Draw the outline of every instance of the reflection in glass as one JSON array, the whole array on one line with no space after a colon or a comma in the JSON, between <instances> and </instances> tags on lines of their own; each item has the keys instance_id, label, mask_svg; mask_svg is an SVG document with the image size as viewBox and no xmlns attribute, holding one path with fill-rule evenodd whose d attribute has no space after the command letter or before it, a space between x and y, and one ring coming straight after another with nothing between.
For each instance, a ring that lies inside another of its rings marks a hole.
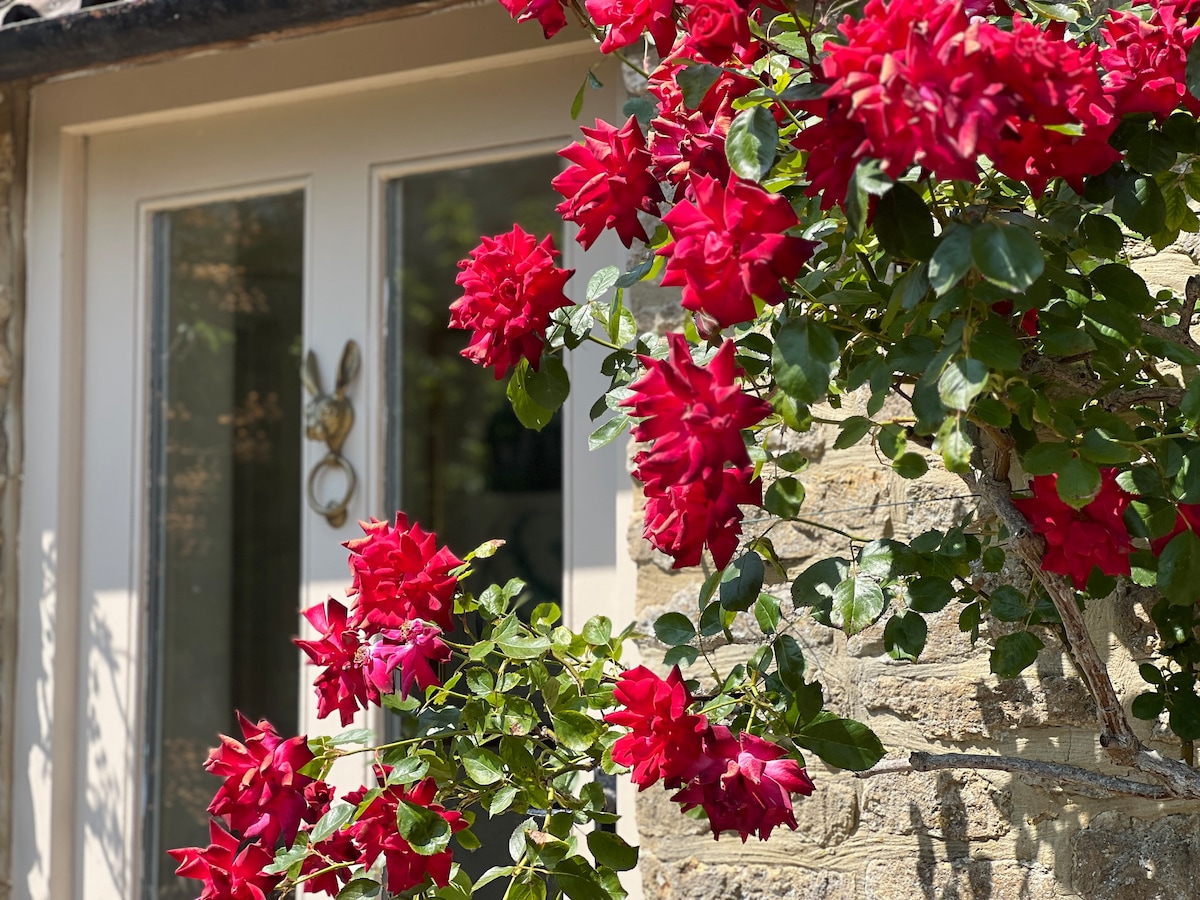
<instances>
[{"instance_id":1,"label":"reflection in glass","mask_svg":"<svg viewBox=\"0 0 1200 900\"><path fill-rule=\"evenodd\" d=\"M234 709L254 720L266 716L284 736L297 733L299 656L290 640L297 632L300 567L302 390L298 375L302 342L303 192L198 205L155 214L153 221L153 380L149 648L145 897L186 900L195 896L195 882L174 877L166 848L208 845L207 807L219 782L201 768L219 732L239 736Z\"/></svg>"},{"instance_id":2,"label":"reflection in glass","mask_svg":"<svg viewBox=\"0 0 1200 900\"><path fill-rule=\"evenodd\" d=\"M476 561L470 587L475 590L519 576L530 586L525 611L542 602L560 602L563 576L562 436L559 416L539 434L522 427L505 396L506 381L460 357L469 334L447 329L449 304L462 293L456 286L457 262L478 244L480 236L509 232L514 222L540 238L552 232L561 247L561 220L553 210L560 198L549 185L559 170L559 159L548 156L417 175L390 182L387 196L390 297L388 312L388 459L385 492L390 511L401 509L461 556L489 538L506 540L504 549L491 559ZM482 816L473 827L484 847L460 860L474 878L492 865L508 863L507 839L519 818L492 823ZM481 896L500 897L504 887L503 879L481 891Z\"/></svg>"}]
</instances>

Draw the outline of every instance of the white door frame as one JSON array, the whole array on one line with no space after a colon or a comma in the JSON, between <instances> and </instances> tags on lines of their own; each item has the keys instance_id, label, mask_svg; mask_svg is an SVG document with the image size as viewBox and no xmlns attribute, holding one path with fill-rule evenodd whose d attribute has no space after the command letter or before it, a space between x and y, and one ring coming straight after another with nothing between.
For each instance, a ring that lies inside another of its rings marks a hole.
<instances>
[{"instance_id":1,"label":"white door frame","mask_svg":"<svg viewBox=\"0 0 1200 900\"><path fill-rule=\"evenodd\" d=\"M149 349L134 298L130 299L126 349L132 356L128 394L102 398L89 394L85 376L87 355L111 349L87 345L87 245L89 149L101 136L178 124L202 129L216 118L259 110L267 118L283 104L353 104L371 92L387 93L409 84L443 92L479 86L472 96L441 96L446 116L461 117L504 98L489 95L498 75L531 68L553 73L531 108L561 111L560 146L575 136L566 115L579 80L596 57L591 40L542 42L539 29L513 25L498 4L222 52L200 54L145 66L61 78L34 89L30 147L25 399L25 476L21 487L19 635L13 790L13 887L16 898L132 900L138 883L140 835L141 603L146 569L138 554L145 478L138 452L145 434L144 367ZM633 615L633 569L624 550L629 494L623 454L615 447L587 456L588 407L598 391L593 358L579 357L571 372L576 394L565 413L565 612L576 625L599 611L624 621ZM100 549L83 505L88 454L85 421L103 403L124 420L135 451L120 475L131 496L113 515L128 547L126 586L106 601L124 625L112 671L97 673L89 651L99 599L85 591L87 560ZM103 811L117 830L105 840L88 833L89 759L96 736L88 731L98 712L116 739L101 739L117 799ZM583 269L623 263L624 249L606 237L585 255L574 244L564 247L565 265ZM367 280L377 342L383 270L380 209L376 205ZM619 72L600 72L610 88L590 94L582 120L619 116ZM111 696L125 708L90 710L98 673L118 678ZM376 385L357 390L359 424L379 417L381 393ZM383 430L377 423L364 447L371 466L380 464ZM346 335L338 334L318 352L328 369ZM373 172L375 197L391 165L413 165L412 160L395 159ZM517 132L508 138L481 135L480 146L521 142ZM375 511L379 500L360 488L357 508ZM363 484L380 483L371 471Z\"/></svg>"}]
</instances>

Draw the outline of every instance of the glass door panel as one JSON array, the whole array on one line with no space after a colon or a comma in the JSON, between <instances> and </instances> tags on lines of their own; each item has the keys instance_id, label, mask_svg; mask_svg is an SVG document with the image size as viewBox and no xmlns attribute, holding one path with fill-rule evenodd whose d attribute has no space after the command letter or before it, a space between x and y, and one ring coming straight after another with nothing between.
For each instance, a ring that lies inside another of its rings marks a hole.
<instances>
[{"instance_id":1,"label":"glass door panel","mask_svg":"<svg viewBox=\"0 0 1200 900\"><path fill-rule=\"evenodd\" d=\"M174 877L164 849L208 844L207 806L215 782L202 766L219 733L240 736L234 709L253 721L266 716L285 736L298 732L299 656L290 639L296 634L301 572L302 390L299 377L303 306L304 193L297 191L157 211L152 217L152 355L150 573L148 653L146 896L184 900L195 896L195 883Z\"/></svg>"}]
</instances>

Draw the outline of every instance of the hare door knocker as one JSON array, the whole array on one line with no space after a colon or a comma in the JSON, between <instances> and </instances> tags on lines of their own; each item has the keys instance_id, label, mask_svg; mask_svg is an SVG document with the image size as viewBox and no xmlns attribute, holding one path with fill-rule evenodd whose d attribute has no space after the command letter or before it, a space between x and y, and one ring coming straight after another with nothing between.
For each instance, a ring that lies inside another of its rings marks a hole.
<instances>
[{"instance_id":1,"label":"hare door knocker","mask_svg":"<svg viewBox=\"0 0 1200 900\"><path fill-rule=\"evenodd\" d=\"M332 395L323 391L317 360L312 350L307 353L301 372L301 380L312 396L306 407L306 434L309 439L324 442L328 450L311 471L307 481L307 502L314 511L325 517L332 527L338 528L346 522L348 506L356 486L356 476L352 465L339 453L354 421L353 407L346 393L349 385L355 378L360 368L360 353L358 345L352 340L347 342L338 367L336 383ZM345 489L342 498L323 503L317 499L315 489L318 476L326 468L339 469L345 474Z\"/></svg>"}]
</instances>

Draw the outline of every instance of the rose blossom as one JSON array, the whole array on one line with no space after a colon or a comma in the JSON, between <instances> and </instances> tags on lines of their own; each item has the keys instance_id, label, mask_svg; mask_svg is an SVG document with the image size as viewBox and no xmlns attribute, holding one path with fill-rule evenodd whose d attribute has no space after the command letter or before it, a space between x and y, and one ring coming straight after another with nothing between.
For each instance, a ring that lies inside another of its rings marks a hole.
<instances>
[{"instance_id":1,"label":"rose blossom","mask_svg":"<svg viewBox=\"0 0 1200 900\"><path fill-rule=\"evenodd\" d=\"M460 354L479 365L493 367L497 381L523 357L537 370L544 345L543 334L553 310L573 304L563 293L563 287L574 271L555 267L552 260L559 254L549 235L540 243L516 224L511 232L491 238L483 237L468 259L460 261L456 284L463 288L465 294L450 305L450 328L472 330L471 342Z\"/></svg>"},{"instance_id":2,"label":"rose blossom","mask_svg":"<svg viewBox=\"0 0 1200 900\"><path fill-rule=\"evenodd\" d=\"M659 55L665 56L675 40L676 30L672 15L674 8L674 0L586 0L586 9L595 24L608 30L600 47L601 52L608 53L637 42L644 31L648 31Z\"/></svg>"},{"instance_id":3,"label":"rose blossom","mask_svg":"<svg viewBox=\"0 0 1200 900\"><path fill-rule=\"evenodd\" d=\"M1192 97L1186 86L1187 56L1200 28L1188 25L1185 17L1173 4L1163 3L1156 7L1148 22L1131 11L1108 10L1109 19L1099 29L1107 45L1100 53L1100 62L1105 70L1104 89L1111 99L1119 116L1147 112L1160 119L1168 116L1183 103L1194 115L1200 113L1200 102Z\"/></svg>"},{"instance_id":4,"label":"rose blossom","mask_svg":"<svg viewBox=\"0 0 1200 900\"><path fill-rule=\"evenodd\" d=\"M399 629L384 629L377 640L371 644L365 665L367 678L382 694L393 693L393 672L400 667L400 693L406 696L410 694L414 685L421 691L442 683L433 666L450 659L450 650L440 638L442 629L419 620L404 623Z\"/></svg>"},{"instance_id":5,"label":"rose blossom","mask_svg":"<svg viewBox=\"0 0 1200 900\"><path fill-rule=\"evenodd\" d=\"M630 247L634 239L647 240L647 235L637 216L638 210L657 215L659 202L664 199L658 183L649 171L651 161L642 132L633 116L619 129L597 118L595 128L581 127L585 139L582 144L573 143L558 153L573 164L553 179L552 186L567 199L555 208L564 219L579 224L578 242L587 250L606 227L615 230L626 247Z\"/></svg>"},{"instance_id":6,"label":"rose blossom","mask_svg":"<svg viewBox=\"0 0 1200 900\"><path fill-rule=\"evenodd\" d=\"M1122 490L1116 483L1117 470L1109 468L1101 470L1102 485L1096 497L1081 509L1076 510L1060 498L1056 487L1057 475L1034 476L1031 483L1033 497L1014 499L1013 503L1028 519L1034 531L1045 537L1048 546L1041 565L1042 570L1070 576L1077 590L1084 590L1093 567L1108 575L1129 575L1132 544L1123 520L1124 511L1135 496Z\"/></svg>"},{"instance_id":7,"label":"rose blossom","mask_svg":"<svg viewBox=\"0 0 1200 900\"><path fill-rule=\"evenodd\" d=\"M376 776L383 790L356 819L347 831L361 851L363 865L369 868L382 853L385 860L387 892L398 895L429 880L443 888L449 881L453 854L449 847L431 855L421 855L400 835L397 824L397 813L400 802L410 803L434 812L447 822L452 832L459 832L468 825L459 812L446 810L433 801L437 791L434 779L426 778L407 789L399 785L385 785L388 767L376 766ZM367 792L364 787L345 796L345 800L357 806L365 799Z\"/></svg>"},{"instance_id":8,"label":"rose blossom","mask_svg":"<svg viewBox=\"0 0 1200 900\"><path fill-rule=\"evenodd\" d=\"M515 21L520 23L533 19L537 20L542 27L546 40L550 39L567 24L562 0L499 0Z\"/></svg>"},{"instance_id":9,"label":"rose blossom","mask_svg":"<svg viewBox=\"0 0 1200 900\"><path fill-rule=\"evenodd\" d=\"M349 594L357 600L349 623L355 627L362 626L369 634L383 628L396 628L411 620L420 619L436 624L444 630L452 629L453 598L458 579L450 572L464 563L446 548L437 548L435 534L425 532L415 523L410 529L406 515L397 512L394 528L384 521L359 522L366 535L343 544L349 551L353 582Z\"/></svg>"},{"instance_id":10,"label":"rose blossom","mask_svg":"<svg viewBox=\"0 0 1200 900\"><path fill-rule=\"evenodd\" d=\"M697 57L714 65L723 66L733 58L736 62L751 63L759 54L761 47L751 36L747 10L736 0L697 0L687 7L684 55Z\"/></svg>"},{"instance_id":11,"label":"rose blossom","mask_svg":"<svg viewBox=\"0 0 1200 900\"><path fill-rule=\"evenodd\" d=\"M726 726L710 727L704 738L705 765L696 777L671 799L682 804L684 811L701 806L707 814L715 840L724 831L738 831L744 843L751 833L766 841L776 826L786 825L794 831L797 827L791 797L792 792L811 796L815 787L804 769L794 760L786 758L786 751L778 745L746 732L734 736Z\"/></svg>"},{"instance_id":12,"label":"rose blossom","mask_svg":"<svg viewBox=\"0 0 1200 900\"><path fill-rule=\"evenodd\" d=\"M683 287L682 306L709 317L720 329L755 318L754 296L773 306L787 297L781 281L796 279L816 247L812 242L783 234L798 223L798 217L784 196L769 194L753 183L733 177L727 187L710 178L698 178L692 182L696 200L682 200L662 218L675 240L656 252L668 258L661 285Z\"/></svg>"},{"instance_id":13,"label":"rose blossom","mask_svg":"<svg viewBox=\"0 0 1200 900\"><path fill-rule=\"evenodd\" d=\"M367 681L364 666L367 650L357 629L349 626L347 608L331 597L326 604L318 604L303 611L304 616L321 636L316 640L294 639L295 643L308 655L312 663L324 668L314 683L318 700L318 718L324 718L337 709L342 726L350 725L359 707L366 709L369 702L379 703L378 690Z\"/></svg>"},{"instance_id":14,"label":"rose blossom","mask_svg":"<svg viewBox=\"0 0 1200 900\"><path fill-rule=\"evenodd\" d=\"M762 506L761 481L754 477L753 466L716 471L702 480L646 492L643 535L654 548L672 557L676 569L700 564L703 548L707 546L717 567L724 568L737 550L743 517L739 505Z\"/></svg>"},{"instance_id":15,"label":"rose blossom","mask_svg":"<svg viewBox=\"0 0 1200 900\"><path fill-rule=\"evenodd\" d=\"M198 900L265 900L283 879L283 874L267 875L261 871L273 862L274 855L258 843L250 842L239 850L241 842L231 834L216 820L210 820L210 834L212 843L206 848L180 848L166 851L180 864L174 873L185 878L200 880L204 886Z\"/></svg>"},{"instance_id":16,"label":"rose blossom","mask_svg":"<svg viewBox=\"0 0 1200 900\"><path fill-rule=\"evenodd\" d=\"M309 808L303 792L314 781L311 777L301 774L299 770L314 758L304 736L283 739L265 718L254 725L239 712L237 716L245 743L221 734L219 747L211 751L205 765L206 771L225 779L207 810L214 816L228 816L230 825L246 837L257 839L270 850L282 836L286 846L293 843L302 817Z\"/></svg>"},{"instance_id":17,"label":"rose blossom","mask_svg":"<svg viewBox=\"0 0 1200 900\"><path fill-rule=\"evenodd\" d=\"M708 724L704 716L686 713L693 700L684 683L678 666L674 666L665 681L642 665L621 674L613 697L623 708L605 715L604 721L631 729L630 733L618 739L612 749L613 761L632 768L631 780L643 790L662 778L668 787L677 787L694 775L702 750L701 734Z\"/></svg>"}]
</instances>

